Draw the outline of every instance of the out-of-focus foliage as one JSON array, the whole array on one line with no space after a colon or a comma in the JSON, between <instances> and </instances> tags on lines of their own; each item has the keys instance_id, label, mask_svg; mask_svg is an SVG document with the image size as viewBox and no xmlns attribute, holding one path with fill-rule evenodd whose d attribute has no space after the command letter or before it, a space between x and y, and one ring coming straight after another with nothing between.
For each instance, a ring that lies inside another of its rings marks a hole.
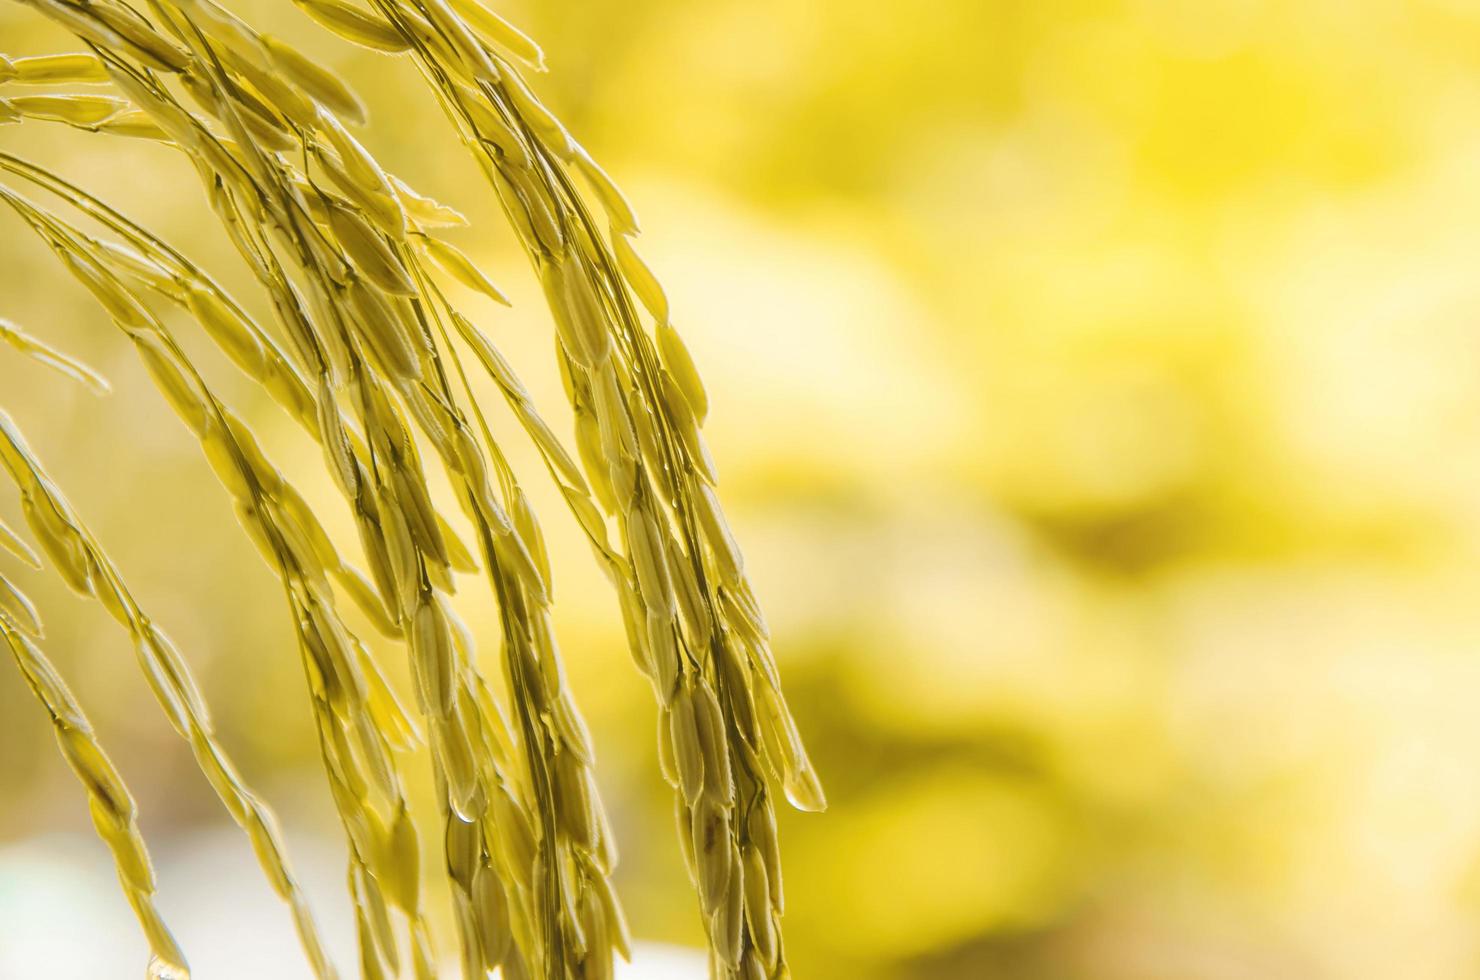
<instances>
[{"instance_id":1,"label":"out-of-focus foliage","mask_svg":"<svg viewBox=\"0 0 1480 980\"><path fill-rule=\"evenodd\" d=\"M529 0L499 6L543 42L556 69L541 90L630 192L645 222L644 243L712 389L711 441L803 727L831 794L827 815L786 819L788 939L797 977L1119 980L1377 978L1458 980L1480 961L1480 341L1480 8L1460 0L922 1ZM226 737L305 846L332 822L281 604L199 456L94 310L38 249L4 233L0 312L104 369L117 391L102 403L0 353L0 394L126 573L200 668ZM616 610L557 500L547 499L561 636L600 747L599 774L625 850L619 879L638 936L681 944L701 941L673 838L670 795L656 773L652 699L623 654ZM144 831L163 848L217 819L209 793L100 615L38 577L28 581L53 627L53 646L140 798ZM409 68L325 40L288 4L256 4L402 121L366 135L394 169L476 217L493 209ZM169 151L130 143L99 155L95 137L0 129L0 147L26 147L231 274L229 250ZM79 793L50 750L45 722L14 679L0 677L0 840L87 825ZM547 407L559 404L537 292L509 240L461 238L514 297L515 310L481 313ZM15 6L3 6L0 31L7 54L56 50L60 37ZM283 463L317 461L266 404L253 417L281 439ZM249 413L259 396L228 384Z\"/></svg>"}]
</instances>

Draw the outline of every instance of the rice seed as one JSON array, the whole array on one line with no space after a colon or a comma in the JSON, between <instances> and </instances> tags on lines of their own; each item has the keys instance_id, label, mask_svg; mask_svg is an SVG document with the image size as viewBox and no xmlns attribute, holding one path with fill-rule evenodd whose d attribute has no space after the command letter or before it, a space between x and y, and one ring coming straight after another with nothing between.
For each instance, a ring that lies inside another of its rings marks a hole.
<instances>
[{"instance_id":1,"label":"rice seed","mask_svg":"<svg viewBox=\"0 0 1480 980\"><path fill-rule=\"evenodd\" d=\"M680 845L680 851L691 882L698 886L699 878L693 828L693 816L683 796L676 793L674 798L677 833Z\"/></svg>"},{"instance_id":2,"label":"rice seed","mask_svg":"<svg viewBox=\"0 0 1480 980\"><path fill-rule=\"evenodd\" d=\"M565 832L575 841L590 849L595 849L599 842L598 830L600 823L593 813L592 793L586 768L579 759L568 753L562 753L556 756L555 771L557 785L555 800L558 814Z\"/></svg>"},{"instance_id":3,"label":"rice seed","mask_svg":"<svg viewBox=\"0 0 1480 980\"><path fill-rule=\"evenodd\" d=\"M192 284L186 295L187 306L200 324L229 357L250 376L260 379L268 373L268 351L248 322L228 306L216 291Z\"/></svg>"},{"instance_id":4,"label":"rice seed","mask_svg":"<svg viewBox=\"0 0 1480 980\"><path fill-rule=\"evenodd\" d=\"M605 361L610 351L610 339L600 307L588 281L572 259L559 259L545 264L542 269L542 282L562 342L571 356L584 367L595 368Z\"/></svg>"},{"instance_id":5,"label":"rice seed","mask_svg":"<svg viewBox=\"0 0 1480 980\"><path fill-rule=\"evenodd\" d=\"M40 120L54 121L84 128L92 128L106 121L125 109L128 104L123 100L113 96L73 93L44 94L11 96L7 100L8 107L24 116Z\"/></svg>"},{"instance_id":6,"label":"rice seed","mask_svg":"<svg viewBox=\"0 0 1480 980\"><path fill-rule=\"evenodd\" d=\"M420 359L391 298L383 295L373 284L357 280L348 287L347 296L351 310L356 316L352 322L367 342L382 371L392 378L416 379L420 372Z\"/></svg>"},{"instance_id":7,"label":"rice seed","mask_svg":"<svg viewBox=\"0 0 1480 980\"><path fill-rule=\"evenodd\" d=\"M635 469L637 446L627 402L626 388L619 376L617 368L608 361L590 373L596 418L599 424L603 447L613 467L619 460L634 471L619 478L614 468L613 479L621 499L629 499L635 488Z\"/></svg>"},{"instance_id":8,"label":"rice seed","mask_svg":"<svg viewBox=\"0 0 1480 980\"><path fill-rule=\"evenodd\" d=\"M417 606L414 616L411 636L413 656L419 671L419 676L423 700L440 714L445 715L451 711L456 677L455 657L452 638L445 613L438 599L427 597Z\"/></svg>"},{"instance_id":9,"label":"rice seed","mask_svg":"<svg viewBox=\"0 0 1480 980\"><path fill-rule=\"evenodd\" d=\"M784 910L784 896L782 887L780 857L775 811L768 799L764 798L751 808L747 824L748 837L765 867L770 903L780 915Z\"/></svg>"},{"instance_id":10,"label":"rice seed","mask_svg":"<svg viewBox=\"0 0 1480 980\"><path fill-rule=\"evenodd\" d=\"M282 849L281 834L271 814L254 805L245 807L245 826L250 841L260 863L274 871L271 877L273 886L280 896L287 897L293 889L289 878L275 859Z\"/></svg>"},{"instance_id":11,"label":"rice seed","mask_svg":"<svg viewBox=\"0 0 1480 980\"><path fill-rule=\"evenodd\" d=\"M670 537L665 540L669 547L669 565L673 570L674 591L686 638L693 649L703 650L708 648L714 633L714 626L708 603L698 584L693 561L679 551Z\"/></svg>"},{"instance_id":12,"label":"rice seed","mask_svg":"<svg viewBox=\"0 0 1480 980\"><path fill-rule=\"evenodd\" d=\"M582 933L587 937L586 947L597 952L583 960L584 974L592 980L610 980L614 976L611 957L605 952L613 947L613 940L603 904L593 888L582 889L579 913L579 920Z\"/></svg>"},{"instance_id":13,"label":"rice seed","mask_svg":"<svg viewBox=\"0 0 1480 980\"><path fill-rule=\"evenodd\" d=\"M502 169L483 161L485 171L514 228L527 250L534 254L557 255L564 246L564 236L556 219L543 199L536 194L526 195ZM509 171L515 174L520 173L516 168Z\"/></svg>"},{"instance_id":14,"label":"rice seed","mask_svg":"<svg viewBox=\"0 0 1480 980\"><path fill-rule=\"evenodd\" d=\"M211 0L177 0L178 5L185 9L191 22L220 43L224 50L237 57L246 59L259 68L265 71L270 69L271 63L261 36L240 18Z\"/></svg>"},{"instance_id":15,"label":"rice seed","mask_svg":"<svg viewBox=\"0 0 1480 980\"><path fill-rule=\"evenodd\" d=\"M461 63L459 66L473 78L493 84L500 80L501 74L484 47L474 35L468 25L442 0L419 0L419 6L440 35L449 43Z\"/></svg>"},{"instance_id":16,"label":"rice seed","mask_svg":"<svg viewBox=\"0 0 1480 980\"><path fill-rule=\"evenodd\" d=\"M665 371L662 375L659 391L661 404L673 428L679 436L685 451L685 458L699 476L712 486L718 482L715 464L699 429L697 417L688 399L671 375Z\"/></svg>"},{"instance_id":17,"label":"rice seed","mask_svg":"<svg viewBox=\"0 0 1480 980\"><path fill-rule=\"evenodd\" d=\"M105 270L91 258L74 251L54 248L54 252L76 279L91 293L118 324L129 332L147 332L153 330L155 323L154 318L132 292L123 287L120 281Z\"/></svg>"},{"instance_id":18,"label":"rice seed","mask_svg":"<svg viewBox=\"0 0 1480 980\"><path fill-rule=\"evenodd\" d=\"M96 831L111 851L120 876L126 887L135 893L150 893L155 890L156 882L153 869L131 813L124 817L114 813L100 798L96 797L89 802Z\"/></svg>"},{"instance_id":19,"label":"rice seed","mask_svg":"<svg viewBox=\"0 0 1480 980\"><path fill-rule=\"evenodd\" d=\"M697 802L704 787L707 755L705 746L698 733L698 721L692 688L687 684L680 686L668 708L669 731L674 758L684 799L691 805Z\"/></svg>"},{"instance_id":20,"label":"rice seed","mask_svg":"<svg viewBox=\"0 0 1480 980\"><path fill-rule=\"evenodd\" d=\"M418 295L418 290L401 261L381 236L360 213L339 205L332 205L329 214L330 225L337 239L357 269L378 287L393 295L408 296Z\"/></svg>"},{"instance_id":21,"label":"rice seed","mask_svg":"<svg viewBox=\"0 0 1480 980\"><path fill-rule=\"evenodd\" d=\"M476 139L496 148L502 158L499 164L523 171L531 166L531 160L523 138L509 121L486 100L481 92L470 86L460 83L453 83L451 90L453 96L452 101L467 115Z\"/></svg>"},{"instance_id":22,"label":"rice seed","mask_svg":"<svg viewBox=\"0 0 1480 980\"><path fill-rule=\"evenodd\" d=\"M705 761L702 782L705 795L727 806L734 796L732 769L726 739L724 717L715 694L703 678L699 677L686 689L690 694L692 734L698 744L700 753Z\"/></svg>"},{"instance_id":23,"label":"rice seed","mask_svg":"<svg viewBox=\"0 0 1480 980\"><path fill-rule=\"evenodd\" d=\"M389 177L363 145L349 133L331 112L319 112L317 125L326 133L351 184L370 200L376 202L386 201L385 206L394 207L399 218L399 230L393 233L397 238L405 236L405 219L396 203L397 195Z\"/></svg>"},{"instance_id":24,"label":"rice seed","mask_svg":"<svg viewBox=\"0 0 1480 980\"><path fill-rule=\"evenodd\" d=\"M505 89L519 115L547 147L561 159L570 159L574 154L574 144L564 126L547 107L541 103L517 72L509 71L505 78Z\"/></svg>"},{"instance_id":25,"label":"rice seed","mask_svg":"<svg viewBox=\"0 0 1480 980\"><path fill-rule=\"evenodd\" d=\"M775 928L772 917L772 907L766 862L757 848L752 847L745 850L743 891L746 922L752 944L768 969L775 967L779 952Z\"/></svg>"},{"instance_id":26,"label":"rice seed","mask_svg":"<svg viewBox=\"0 0 1480 980\"><path fill-rule=\"evenodd\" d=\"M468 256L451 244L429 236L417 236L416 242L426 254L451 276L467 287L483 294L504 306L512 306L508 298L477 267Z\"/></svg>"},{"instance_id":27,"label":"rice seed","mask_svg":"<svg viewBox=\"0 0 1480 980\"><path fill-rule=\"evenodd\" d=\"M247 819L247 797L239 788L242 781L203 728L195 728L188 733L192 751L198 766L206 777L234 820L240 825Z\"/></svg>"},{"instance_id":28,"label":"rice seed","mask_svg":"<svg viewBox=\"0 0 1480 980\"><path fill-rule=\"evenodd\" d=\"M263 39L273 64L316 101L325 107L357 124L364 124L369 118L363 103L337 75L310 59L283 41L268 36Z\"/></svg>"},{"instance_id":29,"label":"rice seed","mask_svg":"<svg viewBox=\"0 0 1480 980\"><path fill-rule=\"evenodd\" d=\"M359 880L352 889L358 892L360 899L360 909L364 914L373 940L373 944L385 964L390 975L399 974L399 953L388 910L378 883L364 863L358 863L354 870Z\"/></svg>"},{"instance_id":30,"label":"rice seed","mask_svg":"<svg viewBox=\"0 0 1480 980\"><path fill-rule=\"evenodd\" d=\"M674 593L662 542L664 533L656 518L642 501L636 501L628 513L627 525L632 562L644 601L649 608L671 614L674 608Z\"/></svg>"},{"instance_id":31,"label":"rice seed","mask_svg":"<svg viewBox=\"0 0 1480 980\"><path fill-rule=\"evenodd\" d=\"M694 804L692 821L693 849L699 873L700 896L705 909L712 913L726 897L732 870L731 831L729 811L711 798L703 797Z\"/></svg>"},{"instance_id":32,"label":"rice seed","mask_svg":"<svg viewBox=\"0 0 1480 980\"><path fill-rule=\"evenodd\" d=\"M91 733L91 726L76 699L55 668L31 639L0 622L0 630L26 682L53 720L54 724L82 733Z\"/></svg>"},{"instance_id":33,"label":"rice seed","mask_svg":"<svg viewBox=\"0 0 1480 980\"><path fill-rule=\"evenodd\" d=\"M137 633L135 637L136 656L147 682L173 728L183 737L190 738L195 725L194 719L179 693L180 677L167 671L148 634Z\"/></svg>"},{"instance_id":34,"label":"rice seed","mask_svg":"<svg viewBox=\"0 0 1480 980\"><path fill-rule=\"evenodd\" d=\"M700 481L696 480L691 483L690 496L698 516L699 523L722 585L732 587L744 582L744 566L743 557L725 519L714 489Z\"/></svg>"},{"instance_id":35,"label":"rice seed","mask_svg":"<svg viewBox=\"0 0 1480 980\"><path fill-rule=\"evenodd\" d=\"M520 402L526 402L530 396L512 368L489 340L472 322L462 315L453 310L452 318L460 336L472 349L489 374L504 392Z\"/></svg>"},{"instance_id":36,"label":"rice seed","mask_svg":"<svg viewBox=\"0 0 1480 980\"><path fill-rule=\"evenodd\" d=\"M494 839L505 866L529 874L533 868L537 852L530 817L504 784L500 785L493 795L491 818L502 830Z\"/></svg>"},{"instance_id":37,"label":"rice seed","mask_svg":"<svg viewBox=\"0 0 1480 980\"><path fill-rule=\"evenodd\" d=\"M778 760L782 770L784 788L787 798L795 808L808 812L820 812L826 809L825 795L779 692L768 685L759 685L759 706L761 710L759 725L772 757Z\"/></svg>"},{"instance_id":38,"label":"rice seed","mask_svg":"<svg viewBox=\"0 0 1480 980\"><path fill-rule=\"evenodd\" d=\"M73 590L81 595L92 596L94 589L91 567L73 529L67 523L65 519L56 513L48 497L25 494L22 500L23 512L32 531L56 571Z\"/></svg>"},{"instance_id":39,"label":"rice seed","mask_svg":"<svg viewBox=\"0 0 1480 980\"><path fill-rule=\"evenodd\" d=\"M371 49L389 53L401 53L411 49L412 43L386 21L341 0L294 0L295 4L309 16L327 29L347 40Z\"/></svg>"},{"instance_id":40,"label":"rice seed","mask_svg":"<svg viewBox=\"0 0 1480 980\"><path fill-rule=\"evenodd\" d=\"M360 470L346 431L343 418L335 404L332 393L321 379L319 396L316 402L322 444L326 455L341 485L352 495L358 495L360 486Z\"/></svg>"},{"instance_id":41,"label":"rice seed","mask_svg":"<svg viewBox=\"0 0 1480 980\"><path fill-rule=\"evenodd\" d=\"M222 164L217 170L228 170L230 158L218 152L218 148L204 138L204 127L179 105L161 95L159 91L131 73L109 64L108 69L112 80L124 93L130 102L143 112L183 150L211 157L213 162Z\"/></svg>"},{"instance_id":42,"label":"rice seed","mask_svg":"<svg viewBox=\"0 0 1480 980\"><path fill-rule=\"evenodd\" d=\"M484 956L484 965L489 969L495 969L503 962L508 952L510 941L509 903L503 884L494 870L486 865L480 865L473 875L473 902L475 919Z\"/></svg>"},{"instance_id":43,"label":"rice seed","mask_svg":"<svg viewBox=\"0 0 1480 980\"><path fill-rule=\"evenodd\" d=\"M198 382L189 375L177 356L158 336L152 333L139 333L131 336L140 356L153 379L172 407L192 432L199 436L206 434L212 412L205 395Z\"/></svg>"},{"instance_id":44,"label":"rice seed","mask_svg":"<svg viewBox=\"0 0 1480 980\"><path fill-rule=\"evenodd\" d=\"M298 143L288 123L275 110L243 88L229 94L228 101L206 104L207 111L219 118L229 119L232 126L239 122L251 137L257 147L279 153L288 153L297 149ZM239 159L250 159L247 154L241 153L238 145L234 142L227 145L228 149L235 151Z\"/></svg>"},{"instance_id":45,"label":"rice seed","mask_svg":"<svg viewBox=\"0 0 1480 980\"><path fill-rule=\"evenodd\" d=\"M681 337L664 316L659 319L656 331L660 355L668 375L672 377L675 384L698 423L702 424L708 413L709 404L707 393L696 369L691 355Z\"/></svg>"},{"instance_id":46,"label":"rice seed","mask_svg":"<svg viewBox=\"0 0 1480 980\"><path fill-rule=\"evenodd\" d=\"M608 174L594 161L583 147L573 143L574 163L590 186L606 212L618 237L640 232L640 224L633 207Z\"/></svg>"},{"instance_id":47,"label":"rice seed","mask_svg":"<svg viewBox=\"0 0 1480 980\"><path fill-rule=\"evenodd\" d=\"M107 83L110 78L100 59L90 53L70 53L19 58L9 62L8 79L20 84L78 84Z\"/></svg>"},{"instance_id":48,"label":"rice seed","mask_svg":"<svg viewBox=\"0 0 1480 980\"><path fill-rule=\"evenodd\" d=\"M517 28L477 0L451 0L452 7L467 20L470 26L492 44L502 47L521 61L538 71L545 70L544 53L536 43Z\"/></svg>"},{"instance_id":49,"label":"rice seed","mask_svg":"<svg viewBox=\"0 0 1480 980\"><path fill-rule=\"evenodd\" d=\"M114 135L162 141L168 141L171 136L144 110L126 110L115 115L97 125L97 131Z\"/></svg>"},{"instance_id":50,"label":"rice seed","mask_svg":"<svg viewBox=\"0 0 1480 980\"><path fill-rule=\"evenodd\" d=\"M143 283L176 301L183 299L184 293L179 276L154 259L143 254L131 245L120 242L105 240L89 239L88 243L99 257Z\"/></svg>"},{"instance_id":51,"label":"rice seed","mask_svg":"<svg viewBox=\"0 0 1480 980\"><path fill-rule=\"evenodd\" d=\"M744 899L743 866L732 854L726 892L711 918L711 936L712 946L722 962L732 970L739 968L743 949L745 904Z\"/></svg>"},{"instance_id":52,"label":"rice seed","mask_svg":"<svg viewBox=\"0 0 1480 980\"><path fill-rule=\"evenodd\" d=\"M660 773L666 782L675 789L679 788L680 780L671 729L671 712L667 707L659 705L658 740L658 760Z\"/></svg>"},{"instance_id":53,"label":"rice seed","mask_svg":"<svg viewBox=\"0 0 1480 980\"><path fill-rule=\"evenodd\" d=\"M547 583L552 580L550 564L544 540L531 504L523 491L516 489L514 496L513 517L514 527L519 539L524 542L532 557L542 580Z\"/></svg>"},{"instance_id":54,"label":"rice seed","mask_svg":"<svg viewBox=\"0 0 1480 980\"><path fill-rule=\"evenodd\" d=\"M674 696L682 665L676 639L673 613L650 608L645 611L646 635L654 671L654 682L660 696L665 702Z\"/></svg>"},{"instance_id":55,"label":"rice seed","mask_svg":"<svg viewBox=\"0 0 1480 980\"><path fill-rule=\"evenodd\" d=\"M630 285L640 301L660 326L668 322L669 306L666 294L650 269L637 253L632 245L630 235L614 228L611 237L614 254L617 260L619 270Z\"/></svg>"},{"instance_id":56,"label":"rice seed","mask_svg":"<svg viewBox=\"0 0 1480 980\"><path fill-rule=\"evenodd\" d=\"M306 132L314 130L319 125L320 111L308 95L290 83L273 63L262 38L255 38L250 44L240 48L227 47L220 52L232 70L240 74L256 93L261 96L259 103L269 115L280 114L299 129ZM238 103L247 92L239 86L234 86L227 94Z\"/></svg>"},{"instance_id":57,"label":"rice seed","mask_svg":"<svg viewBox=\"0 0 1480 980\"><path fill-rule=\"evenodd\" d=\"M397 812L390 829L385 862L387 888L393 900L407 913L415 913L418 907L419 895L419 849L415 826L408 810L403 806Z\"/></svg>"}]
</instances>

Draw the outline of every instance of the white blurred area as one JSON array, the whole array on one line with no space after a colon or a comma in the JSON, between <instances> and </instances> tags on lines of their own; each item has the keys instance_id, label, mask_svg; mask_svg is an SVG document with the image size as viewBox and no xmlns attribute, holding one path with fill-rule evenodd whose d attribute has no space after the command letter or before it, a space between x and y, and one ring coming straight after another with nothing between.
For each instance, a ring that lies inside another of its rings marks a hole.
<instances>
[{"instance_id":1,"label":"white blurred area","mask_svg":"<svg viewBox=\"0 0 1480 980\"><path fill-rule=\"evenodd\" d=\"M149 952L114 875L106 850L98 840L77 833L37 837L0 849L0 979L17 980L46 977L61 980L130 980L143 975ZM159 906L199 980L309 980L311 975L292 929L288 908L274 897L236 829L224 826L172 838L170 847L155 850ZM300 884L307 890L332 959L345 976L357 975L353 926L343 881L342 857L329 844L298 841L295 853ZM700 951L638 941L632 963L617 963L616 980L703 980L707 961ZM460 976L459 966L443 963L442 976Z\"/></svg>"}]
</instances>

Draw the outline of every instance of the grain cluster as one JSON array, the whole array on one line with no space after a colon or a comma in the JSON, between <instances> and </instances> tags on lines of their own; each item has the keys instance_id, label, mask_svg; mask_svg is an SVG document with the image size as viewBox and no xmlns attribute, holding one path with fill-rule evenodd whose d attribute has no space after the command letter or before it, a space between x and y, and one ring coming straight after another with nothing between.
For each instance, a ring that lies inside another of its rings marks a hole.
<instances>
[{"instance_id":1,"label":"grain cluster","mask_svg":"<svg viewBox=\"0 0 1480 980\"><path fill-rule=\"evenodd\" d=\"M16 155L0 152L0 202L45 245L133 348L161 395L197 442L282 589L295 631L328 782L346 835L363 977L437 976L422 897L419 834L441 841L465 976L601 980L629 942L611 879L617 852L593 779L594 748L567 681L552 624L553 575L535 511L476 400L468 371L485 372L537 450L616 592L633 658L654 687L662 773L673 786L679 841L695 886L715 978L788 977L780 926L783 898L775 812L777 795L808 811L826 804L784 699L764 620L717 496L717 470L702 433L709 399L657 278L637 253L638 217L616 184L535 94L523 72L545 70L540 47L479 0L293 0L297 10L340 39L414 63L520 240L552 314L558 371L575 420L573 454L542 416L509 361L444 287L452 282L507 304L483 269L438 233L463 217L386 170L357 134L377 131L360 96L322 64L211 0L17 0L75 35L79 51L0 60L0 123L58 123L103 136L156 140L188 158L207 202L273 313L260 321L187 256L65 177ZM266 805L247 787L219 744L183 656L134 600L116 566L76 516L12 423L0 415L0 458L19 491L30 531L58 576L102 605L128 633L153 692L290 909L315 975L334 976ZM40 615L11 580L0 576L0 630L90 796L95 820L153 949L152 976L188 976L185 960L152 906L153 882L131 801L72 696L38 648ZM179 345L169 322L194 325L322 448L324 465L354 517L357 541L335 541L286 473ZM452 603L458 576L477 573L499 624L497 686ZM94 370L3 320L0 341L100 393L108 386ZM345 620L348 603L409 658L412 711L404 707L370 645ZM408 805L398 755L429 750L441 805L434 822ZM18 534L0 525L0 543L25 561L38 557ZM458 509L435 498L428 466L445 474Z\"/></svg>"}]
</instances>

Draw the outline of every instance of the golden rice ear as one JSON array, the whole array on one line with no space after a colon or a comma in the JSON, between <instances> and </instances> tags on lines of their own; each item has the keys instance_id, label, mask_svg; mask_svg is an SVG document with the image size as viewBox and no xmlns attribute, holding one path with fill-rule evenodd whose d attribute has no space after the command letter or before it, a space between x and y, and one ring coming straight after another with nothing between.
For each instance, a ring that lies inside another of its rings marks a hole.
<instances>
[{"instance_id":1,"label":"golden rice ear","mask_svg":"<svg viewBox=\"0 0 1480 980\"><path fill-rule=\"evenodd\" d=\"M369 110L343 81L305 54L237 17L226 0L189 0L151 7L148 18L124 7L48 0L35 8L90 46L89 52L0 61L0 79L65 87L113 82L113 91L21 93L0 100L0 121L31 119L157 140L186 156L233 247L266 298L273 322L260 324L187 258L68 182L4 153L0 174L41 187L62 200L67 215L35 205L0 184L0 199L37 235L129 340L156 387L197 438L249 536L284 586L331 794L347 839L361 964L368 975L397 974L407 949L418 977L435 972L419 898L418 818L405 797L396 752L428 751L441 811L438 827L466 968L517 975L607 976L628 941L609 877L617 856L591 771L594 754L565 673L551 618L552 570L539 521L463 370L465 344L533 443L619 594L633 660L653 683L664 721L663 765L676 787L680 843L692 872L717 974L728 979L785 972L773 799L784 792L800 808L821 809L823 796L780 690L761 615L715 493L717 471L701 432L710 401L659 282L630 244L639 224L632 203L524 79L516 63L543 69L540 47L478 0L295 0L296 7L329 32L375 51L412 55L491 187L541 283L553 321L558 367L576 424L577 454L569 453L499 349L442 292L432 268L504 305L510 302L476 261L426 230L467 220L388 173L371 150L381 130L352 136L344 124L367 122ZM20 484L30 527L59 574L129 630L149 685L290 907L315 975L334 976L285 861L275 823L220 750L182 656L139 608L113 565L50 484L3 415L3 462ZM174 305L323 448L323 464L351 512L369 577L349 566L323 520L196 366L154 307ZM183 974L184 963L144 894L152 884L121 793L89 742L69 735L63 746L92 778L96 818L154 950L157 974ZM497 696L451 603L459 575L480 573L497 615L503 690ZM374 658L338 609L344 594L409 658L425 742ZM3 339L56 370L98 388L96 372L14 329ZM4 582L0 620L23 649L40 616ZM476 559L438 502L426 463L439 464L477 545ZM69 712L63 686L36 665L41 700ZM71 223L72 209L106 229L102 238ZM29 556L11 533L0 544Z\"/></svg>"},{"instance_id":2,"label":"golden rice ear","mask_svg":"<svg viewBox=\"0 0 1480 980\"><path fill-rule=\"evenodd\" d=\"M121 572L60 495L13 423L0 414L0 430L11 450L7 457L21 462L10 474L28 499L45 499L46 505L32 510L53 515L45 525L59 529L46 532L66 541L68 551L88 572L91 590L132 639L140 669L172 727L185 739L228 813L248 832L261 866L277 891L294 907L294 919L305 947L312 951L321 946L316 927L277 836L261 828L275 826L275 819L253 790L246 785L214 735L206 706L182 654L130 593ZM61 680L33 647L11 643L24 672L52 715L74 730L87 727ZM145 865L138 862L143 847L120 814L110 812L109 820L98 828L110 845L124 847L135 877ZM99 751L69 736L73 764L87 769ZM185 968L172 948L155 948L161 961ZM0 576L0 597L24 597ZM17 611L0 602L0 631ZM39 635L41 622L27 602L22 608L30 612L30 632ZM158 942L169 935L153 918L145 927L159 930ZM83 781L103 786L98 773L88 773ZM143 899L130 895L137 909Z\"/></svg>"},{"instance_id":3,"label":"golden rice ear","mask_svg":"<svg viewBox=\"0 0 1480 980\"><path fill-rule=\"evenodd\" d=\"M189 977L187 962L154 905L156 887L151 860L137 824L137 808L126 786L99 742L79 703L40 648L0 611L0 637L39 704L46 710L63 756L89 794L89 806L97 833L111 851L124 893L136 913L151 947L151 970L162 976ZM0 583L10 588L2 577Z\"/></svg>"}]
</instances>

